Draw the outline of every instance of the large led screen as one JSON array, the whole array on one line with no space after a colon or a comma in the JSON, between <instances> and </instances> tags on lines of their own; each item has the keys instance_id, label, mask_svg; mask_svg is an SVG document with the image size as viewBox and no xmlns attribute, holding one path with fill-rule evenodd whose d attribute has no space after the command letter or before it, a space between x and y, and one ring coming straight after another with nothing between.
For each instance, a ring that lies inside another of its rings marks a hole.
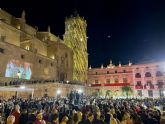
<instances>
[{"instance_id":1,"label":"large led screen","mask_svg":"<svg viewBox=\"0 0 165 124\"><path fill-rule=\"evenodd\" d=\"M18 60L10 60L7 65L5 76L6 77L18 78L23 79L29 79L27 80L31 79L32 72L31 69L32 65L30 63L26 62L22 62Z\"/></svg>"}]
</instances>

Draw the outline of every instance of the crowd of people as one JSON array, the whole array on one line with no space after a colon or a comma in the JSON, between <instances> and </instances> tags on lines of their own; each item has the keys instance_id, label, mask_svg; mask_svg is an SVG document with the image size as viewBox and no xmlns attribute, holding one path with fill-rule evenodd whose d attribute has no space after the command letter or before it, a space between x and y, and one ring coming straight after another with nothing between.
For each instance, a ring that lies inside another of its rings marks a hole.
<instances>
[{"instance_id":1,"label":"crowd of people","mask_svg":"<svg viewBox=\"0 0 165 124\"><path fill-rule=\"evenodd\" d=\"M10 81L6 82L8 81L0 83L0 86L18 86L16 85L20 86L18 85L31 84L37 84L40 83L38 84L49 83L58 83L75 85L75 84L78 85L83 85L79 82L72 82L66 81L52 80L24 80L20 79L22 80L14 80Z\"/></svg>"},{"instance_id":2,"label":"crowd of people","mask_svg":"<svg viewBox=\"0 0 165 124\"><path fill-rule=\"evenodd\" d=\"M78 93L79 92L72 92L65 98L53 98L45 97L47 98L23 99L14 97L8 100L0 99L0 112L2 117L6 118L4 123L11 124L165 124L165 114L164 109L165 99L101 99L93 97L88 97Z\"/></svg>"}]
</instances>

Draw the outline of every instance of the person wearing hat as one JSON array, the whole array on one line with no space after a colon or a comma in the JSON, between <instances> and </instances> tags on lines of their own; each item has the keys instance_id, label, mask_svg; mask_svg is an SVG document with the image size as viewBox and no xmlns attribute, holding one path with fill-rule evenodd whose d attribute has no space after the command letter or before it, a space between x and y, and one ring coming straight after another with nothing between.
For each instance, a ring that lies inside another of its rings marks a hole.
<instances>
[{"instance_id":1,"label":"person wearing hat","mask_svg":"<svg viewBox=\"0 0 165 124\"><path fill-rule=\"evenodd\" d=\"M33 124L45 124L47 123L43 120L43 116L42 113L39 113L36 117L35 123Z\"/></svg>"}]
</instances>

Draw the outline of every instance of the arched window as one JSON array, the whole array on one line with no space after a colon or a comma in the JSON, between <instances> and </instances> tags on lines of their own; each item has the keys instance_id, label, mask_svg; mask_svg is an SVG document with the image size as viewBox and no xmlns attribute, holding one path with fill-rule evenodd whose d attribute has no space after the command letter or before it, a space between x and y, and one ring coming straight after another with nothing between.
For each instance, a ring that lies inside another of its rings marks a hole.
<instances>
[{"instance_id":1,"label":"arched window","mask_svg":"<svg viewBox=\"0 0 165 124\"><path fill-rule=\"evenodd\" d=\"M135 76L137 78L141 78L141 74L140 73L136 73Z\"/></svg>"},{"instance_id":2,"label":"arched window","mask_svg":"<svg viewBox=\"0 0 165 124\"><path fill-rule=\"evenodd\" d=\"M145 77L151 77L151 73L150 72L146 72L145 75Z\"/></svg>"},{"instance_id":3,"label":"arched window","mask_svg":"<svg viewBox=\"0 0 165 124\"><path fill-rule=\"evenodd\" d=\"M26 50L30 50L30 47L28 46L25 47Z\"/></svg>"},{"instance_id":4,"label":"arched window","mask_svg":"<svg viewBox=\"0 0 165 124\"><path fill-rule=\"evenodd\" d=\"M158 71L157 70L156 75L157 77L162 76L163 76L162 72Z\"/></svg>"},{"instance_id":5,"label":"arched window","mask_svg":"<svg viewBox=\"0 0 165 124\"><path fill-rule=\"evenodd\" d=\"M118 79L116 77L115 79L115 83L119 83Z\"/></svg>"}]
</instances>

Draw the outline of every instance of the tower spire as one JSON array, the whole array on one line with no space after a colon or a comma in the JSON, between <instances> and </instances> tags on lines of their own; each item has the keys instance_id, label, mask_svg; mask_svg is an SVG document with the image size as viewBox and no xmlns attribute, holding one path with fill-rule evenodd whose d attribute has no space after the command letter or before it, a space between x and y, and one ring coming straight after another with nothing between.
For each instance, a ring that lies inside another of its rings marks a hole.
<instances>
[{"instance_id":1,"label":"tower spire","mask_svg":"<svg viewBox=\"0 0 165 124\"><path fill-rule=\"evenodd\" d=\"M22 13L21 18L25 20L25 14L26 16L25 11L26 10L23 10Z\"/></svg>"},{"instance_id":2,"label":"tower spire","mask_svg":"<svg viewBox=\"0 0 165 124\"><path fill-rule=\"evenodd\" d=\"M47 30L50 34L51 30L50 25L49 25Z\"/></svg>"}]
</instances>

